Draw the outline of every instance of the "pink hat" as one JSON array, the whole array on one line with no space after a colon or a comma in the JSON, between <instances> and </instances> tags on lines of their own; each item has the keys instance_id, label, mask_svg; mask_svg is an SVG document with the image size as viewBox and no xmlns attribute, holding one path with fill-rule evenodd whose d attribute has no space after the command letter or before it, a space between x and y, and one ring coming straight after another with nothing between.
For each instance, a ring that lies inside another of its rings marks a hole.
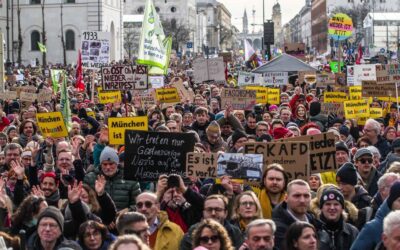
<instances>
[{"instance_id":1,"label":"pink hat","mask_svg":"<svg viewBox=\"0 0 400 250\"><path fill-rule=\"evenodd\" d=\"M273 105L269 106L269 111L276 110L278 109L277 105Z\"/></svg>"},{"instance_id":2,"label":"pink hat","mask_svg":"<svg viewBox=\"0 0 400 250\"><path fill-rule=\"evenodd\" d=\"M321 131L315 128L309 128L307 131L307 135L314 135L321 134Z\"/></svg>"}]
</instances>

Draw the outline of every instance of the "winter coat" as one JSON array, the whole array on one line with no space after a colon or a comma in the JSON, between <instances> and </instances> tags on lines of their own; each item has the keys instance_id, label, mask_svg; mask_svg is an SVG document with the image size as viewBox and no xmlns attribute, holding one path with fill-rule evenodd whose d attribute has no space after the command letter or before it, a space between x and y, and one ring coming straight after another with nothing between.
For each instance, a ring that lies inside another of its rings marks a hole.
<instances>
[{"instance_id":1,"label":"winter coat","mask_svg":"<svg viewBox=\"0 0 400 250\"><path fill-rule=\"evenodd\" d=\"M41 244L40 239L36 231L28 240L27 246L26 246L28 250L42 250L43 248ZM54 250L61 249L59 248L64 248L64 249L66 248L62 246L60 247L61 244L68 244L72 249L81 249L81 248L78 243L74 242L76 241L67 240L64 236L60 236L55 245Z\"/></svg>"},{"instance_id":2,"label":"winter coat","mask_svg":"<svg viewBox=\"0 0 400 250\"><path fill-rule=\"evenodd\" d=\"M319 246L318 250L349 250L352 244L356 238L359 232L357 228L350 224L343 221L341 222L342 224L341 228L335 231L329 230L324 222L319 219L316 223L316 227L318 234Z\"/></svg>"},{"instance_id":3,"label":"winter coat","mask_svg":"<svg viewBox=\"0 0 400 250\"><path fill-rule=\"evenodd\" d=\"M134 208L136 196L141 193L140 187L138 182L129 180L123 180L123 171L120 169L118 169L116 174L111 177L105 176L100 170L96 170L87 174L84 179L85 184L86 183L94 189L96 179L99 174L103 174L106 179L106 183L105 190L110 196L114 202L116 206L118 211L122 210L122 209L131 207L132 209Z\"/></svg>"},{"instance_id":4,"label":"winter coat","mask_svg":"<svg viewBox=\"0 0 400 250\"><path fill-rule=\"evenodd\" d=\"M386 173L387 169L389 169L390 165L394 162L396 161L400 161L400 156L392 152L390 152L387 156L385 160L379 164L378 171L382 173Z\"/></svg>"},{"instance_id":5,"label":"winter coat","mask_svg":"<svg viewBox=\"0 0 400 250\"><path fill-rule=\"evenodd\" d=\"M377 183L379 179L382 175L382 174L373 167L372 167L370 175L368 178L365 188L368 192L368 193L372 198L378 191L378 187Z\"/></svg>"},{"instance_id":6,"label":"winter coat","mask_svg":"<svg viewBox=\"0 0 400 250\"><path fill-rule=\"evenodd\" d=\"M370 206L372 198L365 189L361 186L356 186L355 189L356 195L352 198L351 202L359 209Z\"/></svg>"},{"instance_id":7,"label":"winter coat","mask_svg":"<svg viewBox=\"0 0 400 250\"><path fill-rule=\"evenodd\" d=\"M106 239L104 239L102 244L99 250L108 250L112 243L116 240L116 236L110 233L109 232L106 236ZM81 246L83 250L88 250L88 248L86 248L83 242L78 241L79 245Z\"/></svg>"},{"instance_id":8,"label":"winter coat","mask_svg":"<svg viewBox=\"0 0 400 250\"><path fill-rule=\"evenodd\" d=\"M361 230L351 248L351 250L373 250L376 246L381 240L381 236L383 231L383 221L387 214L392 210L388 207L386 199L378 210L376 214L374 219L366 224Z\"/></svg>"},{"instance_id":9,"label":"winter coat","mask_svg":"<svg viewBox=\"0 0 400 250\"><path fill-rule=\"evenodd\" d=\"M184 234L183 233L182 229L176 224L168 220L168 216L166 212L162 211L161 210L158 216L159 222L160 223L157 232L156 241L153 250L174 250L178 249L180 241L182 240Z\"/></svg>"},{"instance_id":10,"label":"winter coat","mask_svg":"<svg viewBox=\"0 0 400 250\"><path fill-rule=\"evenodd\" d=\"M374 145L379 151L381 155L380 161L381 161L385 160L387 156L391 151L391 147L387 140L382 136L380 135L378 135L378 142Z\"/></svg>"}]
</instances>

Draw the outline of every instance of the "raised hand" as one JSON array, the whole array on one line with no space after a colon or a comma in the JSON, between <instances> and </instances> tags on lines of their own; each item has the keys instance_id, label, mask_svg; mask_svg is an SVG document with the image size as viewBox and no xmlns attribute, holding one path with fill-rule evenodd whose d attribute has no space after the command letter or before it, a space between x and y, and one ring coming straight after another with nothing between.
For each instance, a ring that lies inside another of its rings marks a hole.
<instances>
[{"instance_id":1,"label":"raised hand","mask_svg":"<svg viewBox=\"0 0 400 250\"><path fill-rule=\"evenodd\" d=\"M77 183L77 181L75 181L73 185L68 185L68 199L70 204L76 203L80 198L82 191L82 182Z\"/></svg>"},{"instance_id":2,"label":"raised hand","mask_svg":"<svg viewBox=\"0 0 400 250\"><path fill-rule=\"evenodd\" d=\"M31 191L32 194L37 196L40 197L44 197L44 193L39 186L32 186Z\"/></svg>"},{"instance_id":3,"label":"raised hand","mask_svg":"<svg viewBox=\"0 0 400 250\"><path fill-rule=\"evenodd\" d=\"M224 187L228 195L229 194L233 194L233 187L231 179L229 176L223 176L221 179L221 186Z\"/></svg>"},{"instance_id":4,"label":"raised hand","mask_svg":"<svg viewBox=\"0 0 400 250\"><path fill-rule=\"evenodd\" d=\"M106 180L104 176L103 175L99 175L96 180L95 183L95 190L98 196L102 196L104 194L105 190L105 186L107 181Z\"/></svg>"},{"instance_id":5,"label":"raised hand","mask_svg":"<svg viewBox=\"0 0 400 250\"><path fill-rule=\"evenodd\" d=\"M72 146L72 154L75 158L76 159L80 159L80 155L79 153L81 145L80 144L79 140L75 139L77 140L72 140L71 144Z\"/></svg>"},{"instance_id":6,"label":"raised hand","mask_svg":"<svg viewBox=\"0 0 400 250\"><path fill-rule=\"evenodd\" d=\"M16 174L17 175L17 179L22 180L25 174L25 170L24 167L22 167L20 162L16 161L14 161L14 160L10 162L10 165L13 170Z\"/></svg>"}]
</instances>

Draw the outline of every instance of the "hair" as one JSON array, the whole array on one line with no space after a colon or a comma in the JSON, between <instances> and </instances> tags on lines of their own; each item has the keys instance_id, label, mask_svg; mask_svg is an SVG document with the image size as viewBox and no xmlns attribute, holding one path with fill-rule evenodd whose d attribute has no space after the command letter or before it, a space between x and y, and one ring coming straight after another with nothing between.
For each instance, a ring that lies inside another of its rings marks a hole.
<instances>
[{"instance_id":1,"label":"hair","mask_svg":"<svg viewBox=\"0 0 400 250\"><path fill-rule=\"evenodd\" d=\"M380 189L386 186L387 185L386 183L388 179L393 179L397 180L400 179L400 175L397 173L387 172L389 173L386 173L379 178L377 182L378 188Z\"/></svg>"},{"instance_id":2,"label":"hair","mask_svg":"<svg viewBox=\"0 0 400 250\"><path fill-rule=\"evenodd\" d=\"M381 128L380 123L375 120L370 118L371 119L366 120L365 125L366 127L368 124L372 126L372 127L375 131L377 134L378 135L380 134Z\"/></svg>"},{"instance_id":3,"label":"hair","mask_svg":"<svg viewBox=\"0 0 400 250\"><path fill-rule=\"evenodd\" d=\"M232 245L231 239L230 239L226 230L222 225L215 221L211 219L206 219L199 223L199 224L196 228L192 234L192 247L196 247L200 245L200 240L201 234L204 228L208 228L215 233L217 233L219 237L221 245L220 249L223 250L232 250L234 249Z\"/></svg>"},{"instance_id":4,"label":"hair","mask_svg":"<svg viewBox=\"0 0 400 250\"><path fill-rule=\"evenodd\" d=\"M204 203L209 200L215 199L219 199L223 201L225 209L226 211L228 208L228 200L225 196L218 194L213 194L211 195L206 197L206 200L205 198Z\"/></svg>"},{"instance_id":5,"label":"hair","mask_svg":"<svg viewBox=\"0 0 400 250\"><path fill-rule=\"evenodd\" d=\"M393 229L400 226L400 210L396 210L391 212L384 218L383 225L383 233L386 235L390 235Z\"/></svg>"},{"instance_id":6,"label":"hair","mask_svg":"<svg viewBox=\"0 0 400 250\"><path fill-rule=\"evenodd\" d=\"M396 162L392 162L389 167L386 173L396 173L400 174L400 162L398 161L394 161Z\"/></svg>"},{"instance_id":7,"label":"hair","mask_svg":"<svg viewBox=\"0 0 400 250\"><path fill-rule=\"evenodd\" d=\"M182 115L179 113L172 113L169 118L171 120L173 120L179 123L183 122L182 121Z\"/></svg>"},{"instance_id":8,"label":"hair","mask_svg":"<svg viewBox=\"0 0 400 250\"><path fill-rule=\"evenodd\" d=\"M379 160L381 157L381 155L379 151L376 147L371 145L372 146L368 146L367 149L369 149L373 155L373 156L378 158Z\"/></svg>"},{"instance_id":9,"label":"hair","mask_svg":"<svg viewBox=\"0 0 400 250\"><path fill-rule=\"evenodd\" d=\"M255 114L251 112L252 113L248 113L246 116L246 121L249 117L250 118L256 119L256 115Z\"/></svg>"},{"instance_id":10,"label":"hair","mask_svg":"<svg viewBox=\"0 0 400 250\"><path fill-rule=\"evenodd\" d=\"M83 243L84 245L84 235L87 229L90 228L100 232L101 233L102 241L106 240L108 236L108 231L107 227L103 224L99 222L93 220L89 220L80 225L79 229L78 238L82 245Z\"/></svg>"},{"instance_id":11,"label":"hair","mask_svg":"<svg viewBox=\"0 0 400 250\"><path fill-rule=\"evenodd\" d=\"M11 143L7 144L3 151L4 151L4 152L5 157L7 155L7 151L10 150L20 149L19 150L20 154L22 154L23 149L20 144L16 143Z\"/></svg>"},{"instance_id":12,"label":"hair","mask_svg":"<svg viewBox=\"0 0 400 250\"><path fill-rule=\"evenodd\" d=\"M240 199L244 196L249 196L252 198L256 205L256 213L254 217L254 219L259 219L263 218L262 211L262 210L259 199L257 197L254 192L250 191L246 191L241 193L235 198L233 205L232 212L232 217L231 215L232 220L240 220L241 218L241 216L238 211L240 206Z\"/></svg>"},{"instance_id":13,"label":"hair","mask_svg":"<svg viewBox=\"0 0 400 250\"><path fill-rule=\"evenodd\" d=\"M261 188L265 188L264 184L264 180L266 177L269 171L274 170L282 173L284 179L285 185L284 183L284 188L285 190L288 183L288 177L284 170L284 169L281 164L276 163L272 163L274 164L271 164L266 167L261 180L261 184L260 186Z\"/></svg>"},{"instance_id":14,"label":"hair","mask_svg":"<svg viewBox=\"0 0 400 250\"><path fill-rule=\"evenodd\" d=\"M148 246L144 244L140 238L134 235L121 235L123 236L119 236L109 248L109 250L118 250L119 246L123 244L128 244L132 243L136 245L137 246L139 250L151 250Z\"/></svg>"},{"instance_id":15,"label":"hair","mask_svg":"<svg viewBox=\"0 0 400 250\"><path fill-rule=\"evenodd\" d=\"M289 107L282 107L279 112L279 116L283 113L281 112L285 110L289 111L289 112L291 116L292 112Z\"/></svg>"},{"instance_id":16,"label":"hair","mask_svg":"<svg viewBox=\"0 0 400 250\"><path fill-rule=\"evenodd\" d=\"M254 220L247 225L245 233L245 237L248 238L250 230L254 227L259 227L267 225L271 228L272 232L272 235L274 235L276 230L276 225L274 221L270 219L263 219L262 218Z\"/></svg>"},{"instance_id":17,"label":"hair","mask_svg":"<svg viewBox=\"0 0 400 250\"><path fill-rule=\"evenodd\" d=\"M196 117L196 115L200 115L204 114L208 115L208 110L206 108L202 107L198 107L198 109L197 107L194 113Z\"/></svg>"},{"instance_id":18,"label":"hair","mask_svg":"<svg viewBox=\"0 0 400 250\"><path fill-rule=\"evenodd\" d=\"M138 212L127 212L120 214L117 218L116 222L117 232L118 230L119 234L123 234L124 227L129 224L140 222L144 222L147 220L145 216L142 214Z\"/></svg>"},{"instance_id":19,"label":"hair","mask_svg":"<svg viewBox=\"0 0 400 250\"><path fill-rule=\"evenodd\" d=\"M306 186L307 187L310 189L309 184L305 181L301 179L295 179L288 183L287 188L287 194L290 194L291 187L294 185Z\"/></svg>"},{"instance_id":20,"label":"hair","mask_svg":"<svg viewBox=\"0 0 400 250\"><path fill-rule=\"evenodd\" d=\"M298 104L298 105L295 110L295 116L298 117L298 113L297 115L299 108L304 108L304 112L305 112L304 116L303 116L306 121L308 119L308 115L306 106L302 104Z\"/></svg>"},{"instance_id":21,"label":"hair","mask_svg":"<svg viewBox=\"0 0 400 250\"><path fill-rule=\"evenodd\" d=\"M283 249L290 250L294 250L298 249L295 245L296 241L300 238L305 228L311 228L314 232L316 237L317 237L317 233L315 227L311 224L307 222L297 221L295 223L291 224L287 231L286 231L284 243L285 244L285 248Z\"/></svg>"},{"instance_id":22,"label":"hair","mask_svg":"<svg viewBox=\"0 0 400 250\"><path fill-rule=\"evenodd\" d=\"M0 238L4 238L3 239L6 245L7 248L8 246L8 249L16 250L20 250L21 248L21 241L19 237L17 236L12 236L8 234L5 232L0 231Z\"/></svg>"},{"instance_id":23,"label":"hair","mask_svg":"<svg viewBox=\"0 0 400 250\"><path fill-rule=\"evenodd\" d=\"M88 193L89 203L91 206L91 212L95 212L96 213L100 211L101 211L101 207L97 198L97 194L96 194L95 190L88 185L87 184L83 184L82 186L84 190Z\"/></svg>"},{"instance_id":24,"label":"hair","mask_svg":"<svg viewBox=\"0 0 400 250\"><path fill-rule=\"evenodd\" d=\"M17 227L22 225L24 222L28 222L32 220L33 216L39 213L40 208L40 204L44 201L45 201L45 198L43 197L32 195L28 195L22 202L18 207L16 211L12 217L13 226Z\"/></svg>"},{"instance_id":25,"label":"hair","mask_svg":"<svg viewBox=\"0 0 400 250\"><path fill-rule=\"evenodd\" d=\"M364 137L361 137L358 139L356 144L357 148L360 148L361 143L364 142L368 144L369 146L373 144L372 143L367 137L363 136Z\"/></svg>"},{"instance_id":26,"label":"hair","mask_svg":"<svg viewBox=\"0 0 400 250\"><path fill-rule=\"evenodd\" d=\"M313 128L320 130L321 129L318 125L318 124L313 122L309 122L307 123L301 127L300 128L301 135L307 135L307 133L308 129Z\"/></svg>"},{"instance_id":27,"label":"hair","mask_svg":"<svg viewBox=\"0 0 400 250\"><path fill-rule=\"evenodd\" d=\"M268 123L264 121L261 121L257 122L256 126L256 130L259 126L264 126L268 128L266 129L270 129L270 127Z\"/></svg>"},{"instance_id":28,"label":"hair","mask_svg":"<svg viewBox=\"0 0 400 250\"><path fill-rule=\"evenodd\" d=\"M23 134L23 131L26 124L30 122L31 123L32 123L33 130L33 134L36 134L37 132L37 128L38 130L36 123L31 119L27 119L23 121L22 122L19 127L19 133L20 135Z\"/></svg>"}]
</instances>

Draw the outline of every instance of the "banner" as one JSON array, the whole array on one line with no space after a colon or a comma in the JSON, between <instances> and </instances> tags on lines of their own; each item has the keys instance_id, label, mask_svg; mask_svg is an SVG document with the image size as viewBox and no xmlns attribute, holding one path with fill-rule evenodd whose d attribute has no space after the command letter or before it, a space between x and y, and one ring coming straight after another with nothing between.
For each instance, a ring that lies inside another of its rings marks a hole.
<instances>
[{"instance_id":1,"label":"banner","mask_svg":"<svg viewBox=\"0 0 400 250\"><path fill-rule=\"evenodd\" d=\"M173 103L180 102L179 92L178 94L177 88L158 88L160 89L156 89L156 99L162 103Z\"/></svg>"},{"instance_id":2,"label":"banner","mask_svg":"<svg viewBox=\"0 0 400 250\"><path fill-rule=\"evenodd\" d=\"M347 100L347 94L342 92L326 92L325 90L324 95L324 99L323 99L325 103L339 103L343 102Z\"/></svg>"},{"instance_id":3,"label":"banner","mask_svg":"<svg viewBox=\"0 0 400 250\"><path fill-rule=\"evenodd\" d=\"M146 116L140 116L138 117L123 117L119 118L115 117L110 117L109 116L108 121L109 141L111 145L124 145L125 141L125 130L129 129L131 130L148 131L148 117Z\"/></svg>"},{"instance_id":4,"label":"banner","mask_svg":"<svg viewBox=\"0 0 400 250\"><path fill-rule=\"evenodd\" d=\"M193 64L194 82L197 83L201 83L207 81L214 81L217 83L224 83L226 82L225 75L225 65L223 61L223 58L212 58L208 59L201 57L199 58L194 59Z\"/></svg>"},{"instance_id":5,"label":"banner","mask_svg":"<svg viewBox=\"0 0 400 250\"><path fill-rule=\"evenodd\" d=\"M349 100L361 100L362 98L362 86L353 86L349 87Z\"/></svg>"},{"instance_id":6,"label":"banner","mask_svg":"<svg viewBox=\"0 0 400 250\"><path fill-rule=\"evenodd\" d=\"M119 91L110 91L104 92L102 91L98 93L99 97L99 103L103 104L107 104L112 103L121 102L122 100L121 92Z\"/></svg>"},{"instance_id":7,"label":"banner","mask_svg":"<svg viewBox=\"0 0 400 250\"><path fill-rule=\"evenodd\" d=\"M229 176L234 179L258 180L259 181L261 180L263 172L263 154L253 154L231 153L222 153L224 154L219 154L218 158L217 175L219 177L225 176Z\"/></svg>"},{"instance_id":8,"label":"banner","mask_svg":"<svg viewBox=\"0 0 400 250\"><path fill-rule=\"evenodd\" d=\"M247 90L255 90L256 92L256 103L259 104L259 103L266 104L268 100L268 88L266 87L248 86L244 88Z\"/></svg>"},{"instance_id":9,"label":"banner","mask_svg":"<svg viewBox=\"0 0 400 250\"><path fill-rule=\"evenodd\" d=\"M286 85L288 82L288 72L268 72L263 74L264 78L264 84L267 85L273 85L273 86L277 85L281 86L282 85Z\"/></svg>"},{"instance_id":10,"label":"banner","mask_svg":"<svg viewBox=\"0 0 400 250\"><path fill-rule=\"evenodd\" d=\"M254 90L235 89L231 88L224 88L221 92L221 107L232 106L233 110L252 110L254 106L256 103L256 91Z\"/></svg>"},{"instance_id":11,"label":"banner","mask_svg":"<svg viewBox=\"0 0 400 250\"><path fill-rule=\"evenodd\" d=\"M49 113L37 113L36 116L37 123L39 128L40 128L42 135L44 138L49 137L58 138L63 137L67 137L68 135L68 131L65 125L63 116L62 116L61 112L53 112Z\"/></svg>"},{"instance_id":12,"label":"banner","mask_svg":"<svg viewBox=\"0 0 400 250\"><path fill-rule=\"evenodd\" d=\"M66 128L67 126L68 132L72 127L72 122L71 118L72 118L70 106L70 101L67 89L67 81L65 71L62 71L64 72L60 75L61 79L60 78L61 84L61 95L60 99L61 111L64 121Z\"/></svg>"},{"instance_id":13,"label":"banner","mask_svg":"<svg viewBox=\"0 0 400 250\"><path fill-rule=\"evenodd\" d=\"M124 179L128 180L147 181L157 181L160 175L165 174L177 174L183 177L186 177L186 161L187 153L194 151L195 138L193 133L175 133L132 131L134 130L125 130L125 152L130 152L125 156L124 173Z\"/></svg>"},{"instance_id":14,"label":"banner","mask_svg":"<svg viewBox=\"0 0 400 250\"><path fill-rule=\"evenodd\" d=\"M102 85L103 90L125 90L144 89L148 89L147 72L147 66L142 65L138 65L134 67L130 65L115 65L113 66L101 67Z\"/></svg>"},{"instance_id":15,"label":"banner","mask_svg":"<svg viewBox=\"0 0 400 250\"><path fill-rule=\"evenodd\" d=\"M217 176L217 166L218 154L216 153L201 153L189 152L188 154L187 152L186 163L186 176L188 177L190 176L202 178L216 178Z\"/></svg>"},{"instance_id":16,"label":"banner","mask_svg":"<svg viewBox=\"0 0 400 250\"><path fill-rule=\"evenodd\" d=\"M267 95L268 99L267 103L270 104L280 104L280 89L278 88L267 88Z\"/></svg>"},{"instance_id":17,"label":"banner","mask_svg":"<svg viewBox=\"0 0 400 250\"><path fill-rule=\"evenodd\" d=\"M356 101L345 101L344 103L344 107L345 115L346 119L353 119L361 117L369 117L369 105L367 100L358 100Z\"/></svg>"},{"instance_id":18,"label":"banner","mask_svg":"<svg viewBox=\"0 0 400 250\"><path fill-rule=\"evenodd\" d=\"M258 85L262 85L264 84L264 80L263 79L262 74L251 73L251 72L240 71L239 73L238 80L238 86Z\"/></svg>"},{"instance_id":19,"label":"banner","mask_svg":"<svg viewBox=\"0 0 400 250\"><path fill-rule=\"evenodd\" d=\"M396 88L395 84L379 84L379 85L374 81L362 81L362 96L365 97L386 97L391 96L395 98L396 94Z\"/></svg>"},{"instance_id":20,"label":"banner","mask_svg":"<svg viewBox=\"0 0 400 250\"><path fill-rule=\"evenodd\" d=\"M82 66L85 68L94 69L98 69L110 62L111 32L87 31L83 31L81 37L82 41L81 46L81 52Z\"/></svg>"}]
</instances>

